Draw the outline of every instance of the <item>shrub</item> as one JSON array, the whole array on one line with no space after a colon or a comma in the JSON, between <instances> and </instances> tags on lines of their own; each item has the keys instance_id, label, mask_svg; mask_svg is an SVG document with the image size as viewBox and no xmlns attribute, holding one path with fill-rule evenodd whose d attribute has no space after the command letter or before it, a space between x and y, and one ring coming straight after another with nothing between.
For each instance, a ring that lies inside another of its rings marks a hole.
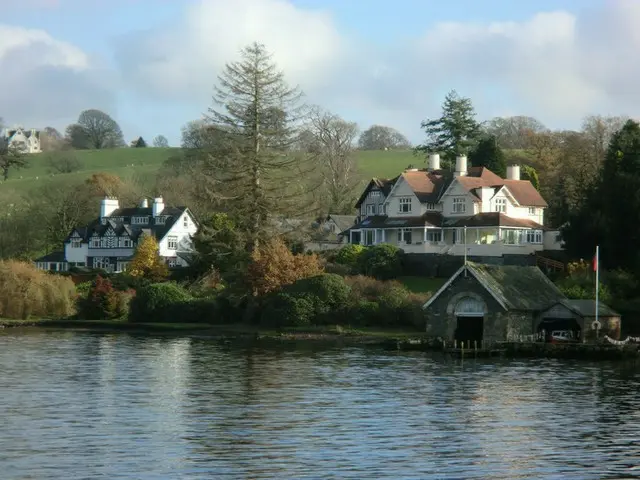
<instances>
[{"instance_id":1,"label":"shrub","mask_svg":"<svg viewBox=\"0 0 640 480\"><path fill-rule=\"evenodd\" d=\"M387 244L382 244L366 248L359 257L358 264L358 269L362 274L384 280L395 278L402 273L402 250L393 245Z\"/></svg>"},{"instance_id":2,"label":"shrub","mask_svg":"<svg viewBox=\"0 0 640 480\"><path fill-rule=\"evenodd\" d=\"M365 247L361 245L357 244L349 244L339 249L334 258L335 263L336 263L348 266L352 268L356 268L359 262L359 258L364 251Z\"/></svg>"},{"instance_id":3,"label":"shrub","mask_svg":"<svg viewBox=\"0 0 640 480\"><path fill-rule=\"evenodd\" d=\"M306 255L296 255L291 252L283 241L279 239L275 239L254 250L247 272L247 281L255 294L261 295L278 290L282 286L291 284L300 279L321 274L323 270L318 256L314 254Z\"/></svg>"},{"instance_id":4,"label":"shrub","mask_svg":"<svg viewBox=\"0 0 640 480\"><path fill-rule=\"evenodd\" d=\"M165 317L171 322L190 323L206 323L210 324L219 323L225 323L219 321L221 317L218 314L218 306L215 298L198 298L174 303L170 305L165 313Z\"/></svg>"},{"instance_id":5,"label":"shrub","mask_svg":"<svg viewBox=\"0 0 640 480\"><path fill-rule=\"evenodd\" d=\"M374 278L360 275L345 278L345 283L350 286L352 297L355 301L365 299L374 301L384 295L389 288L402 287L402 284L396 281L381 281Z\"/></svg>"},{"instance_id":6,"label":"shrub","mask_svg":"<svg viewBox=\"0 0 640 480\"><path fill-rule=\"evenodd\" d=\"M65 317L73 315L75 308L76 290L71 278L47 273L39 270L31 263L15 261L0 261L0 317L19 319L26 319L32 316L44 318Z\"/></svg>"},{"instance_id":7,"label":"shrub","mask_svg":"<svg viewBox=\"0 0 640 480\"><path fill-rule=\"evenodd\" d=\"M335 274L324 274L299 280L292 284L283 288L283 292L295 295L313 294L323 306L323 310L330 310L342 307L348 300L350 295L351 289L345 282L344 278Z\"/></svg>"},{"instance_id":8,"label":"shrub","mask_svg":"<svg viewBox=\"0 0 640 480\"><path fill-rule=\"evenodd\" d=\"M175 308L174 304L183 303L192 300L190 296L183 288L176 284L172 283L155 283L143 287L137 291L135 296L130 303L129 316L129 320L135 322L158 322L173 321L173 315L175 315Z\"/></svg>"},{"instance_id":9,"label":"shrub","mask_svg":"<svg viewBox=\"0 0 640 480\"><path fill-rule=\"evenodd\" d=\"M128 267L128 271L131 276L145 278L155 282L164 280L168 277L169 271L164 259L159 254L159 248L157 240L151 235L143 235L139 242L134 255Z\"/></svg>"},{"instance_id":10,"label":"shrub","mask_svg":"<svg viewBox=\"0 0 640 480\"><path fill-rule=\"evenodd\" d=\"M84 319L96 320L117 318L118 312L118 299L116 293L110 280L101 276L97 276L95 280L93 281L85 299L80 300L79 305L79 315Z\"/></svg>"},{"instance_id":11,"label":"shrub","mask_svg":"<svg viewBox=\"0 0 640 480\"><path fill-rule=\"evenodd\" d=\"M316 296L310 293L300 294L291 294L282 292L278 292L271 296L265 306L260 318L261 323L265 325L282 327L287 326L305 326L310 324L315 317L316 313L316 306L320 300Z\"/></svg>"}]
</instances>

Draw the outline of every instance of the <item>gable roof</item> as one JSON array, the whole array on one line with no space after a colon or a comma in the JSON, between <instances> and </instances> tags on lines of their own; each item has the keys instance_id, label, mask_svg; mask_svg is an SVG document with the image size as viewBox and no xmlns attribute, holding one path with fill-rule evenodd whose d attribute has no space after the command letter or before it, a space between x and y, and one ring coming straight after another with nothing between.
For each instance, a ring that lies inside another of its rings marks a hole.
<instances>
[{"instance_id":1,"label":"gable roof","mask_svg":"<svg viewBox=\"0 0 640 480\"><path fill-rule=\"evenodd\" d=\"M359 198L355 205L356 208L359 208L362 203L366 198L371 189L375 187L382 191L383 195L387 196L391 190L396 181L400 177L396 177L392 179L379 179L374 177L370 181Z\"/></svg>"},{"instance_id":2,"label":"gable roof","mask_svg":"<svg viewBox=\"0 0 640 480\"><path fill-rule=\"evenodd\" d=\"M344 231L355 225L356 220L357 216L355 215L341 215L329 214L327 219L333 221L337 227L340 232Z\"/></svg>"},{"instance_id":3,"label":"gable roof","mask_svg":"<svg viewBox=\"0 0 640 480\"><path fill-rule=\"evenodd\" d=\"M467 262L426 302L423 308L427 308L466 270L482 285L505 310L540 311L567 298L546 276L537 266L519 266L489 265L472 262Z\"/></svg>"},{"instance_id":4,"label":"gable roof","mask_svg":"<svg viewBox=\"0 0 640 480\"><path fill-rule=\"evenodd\" d=\"M473 195L473 200L478 203L480 198L478 191L481 187L492 187L497 191L502 187L506 187L510 193L521 206L548 207L547 203L529 180L510 180L501 178L496 174L485 167L470 167L467 175L455 177L455 179L462 187Z\"/></svg>"},{"instance_id":5,"label":"gable roof","mask_svg":"<svg viewBox=\"0 0 640 480\"><path fill-rule=\"evenodd\" d=\"M421 203L437 203L440 196L451 179L451 176L445 174L441 171L435 172L428 172L424 170L407 171L400 175L413 191Z\"/></svg>"}]
</instances>

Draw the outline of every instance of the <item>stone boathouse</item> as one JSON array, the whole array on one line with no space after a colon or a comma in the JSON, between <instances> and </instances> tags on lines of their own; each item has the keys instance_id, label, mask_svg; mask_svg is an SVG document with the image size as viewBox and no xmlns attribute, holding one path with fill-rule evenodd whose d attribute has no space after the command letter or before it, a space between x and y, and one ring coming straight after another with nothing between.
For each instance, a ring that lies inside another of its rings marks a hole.
<instances>
[{"instance_id":1,"label":"stone boathouse","mask_svg":"<svg viewBox=\"0 0 640 480\"><path fill-rule=\"evenodd\" d=\"M552 312L551 307L567 299L538 267L520 266L489 265L467 262L434 294L424 306L427 319L427 333L434 337L440 337L447 340L488 342L505 341L521 335L530 335L538 332L538 328L544 311Z\"/></svg>"}]
</instances>

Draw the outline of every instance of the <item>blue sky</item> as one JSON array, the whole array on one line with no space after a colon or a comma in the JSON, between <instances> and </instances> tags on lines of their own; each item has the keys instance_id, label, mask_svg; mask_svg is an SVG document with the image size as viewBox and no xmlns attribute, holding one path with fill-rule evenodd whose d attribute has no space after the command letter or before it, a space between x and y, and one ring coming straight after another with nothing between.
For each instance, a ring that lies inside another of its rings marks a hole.
<instances>
[{"instance_id":1,"label":"blue sky","mask_svg":"<svg viewBox=\"0 0 640 480\"><path fill-rule=\"evenodd\" d=\"M363 130L373 123L395 126L415 142L421 141L420 120L437 116L442 98L452 87L473 100L480 120L499 115L533 115L552 128L577 128L585 114L635 115L640 97L634 84L640 70L635 54L640 44L636 26L640 23L640 0L540 0L534 1L478 0L384 0L24 0L18 3L0 0L0 71L10 73L0 77L0 116L9 124L42 127L49 125L62 129L85 108L102 108L119 121L128 140L140 134L148 140L161 133L177 145L182 124L200 117L207 109L217 74L226 62L234 60L240 47L256 39L266 44L291 82L301 86L309 101L357 122Z\"/></svg>"}]
</instances>

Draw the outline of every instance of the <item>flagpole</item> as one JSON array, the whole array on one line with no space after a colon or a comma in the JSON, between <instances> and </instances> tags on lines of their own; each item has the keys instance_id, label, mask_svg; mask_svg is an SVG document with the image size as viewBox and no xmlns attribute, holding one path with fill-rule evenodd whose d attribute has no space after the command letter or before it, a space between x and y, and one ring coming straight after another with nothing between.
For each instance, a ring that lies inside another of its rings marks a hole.
<instances>
[{"instance_id":1,"label":"flagpole","mask_svg":"<svg viewBox=\"0 0 640 480\"><path fill-rule=\"evenodd\" d=\"M467 227L465 224L464 229L464 258L465 274L465 278L467 275L467 268L466 270L467 262Z\"/></svg>"},{"instance_id":2,"label":"flagpole","mask_svg":"<svg viewBox=\"0 0 640 480\"><path fill-rule=\"evenodd\" d=\"M595 319L596 325L598 324L599 310L599 268L600 264L599 259L599 244L596 247L595 259L596 258L596 272L595 304Z\"/></svg>"}]
</instances>

